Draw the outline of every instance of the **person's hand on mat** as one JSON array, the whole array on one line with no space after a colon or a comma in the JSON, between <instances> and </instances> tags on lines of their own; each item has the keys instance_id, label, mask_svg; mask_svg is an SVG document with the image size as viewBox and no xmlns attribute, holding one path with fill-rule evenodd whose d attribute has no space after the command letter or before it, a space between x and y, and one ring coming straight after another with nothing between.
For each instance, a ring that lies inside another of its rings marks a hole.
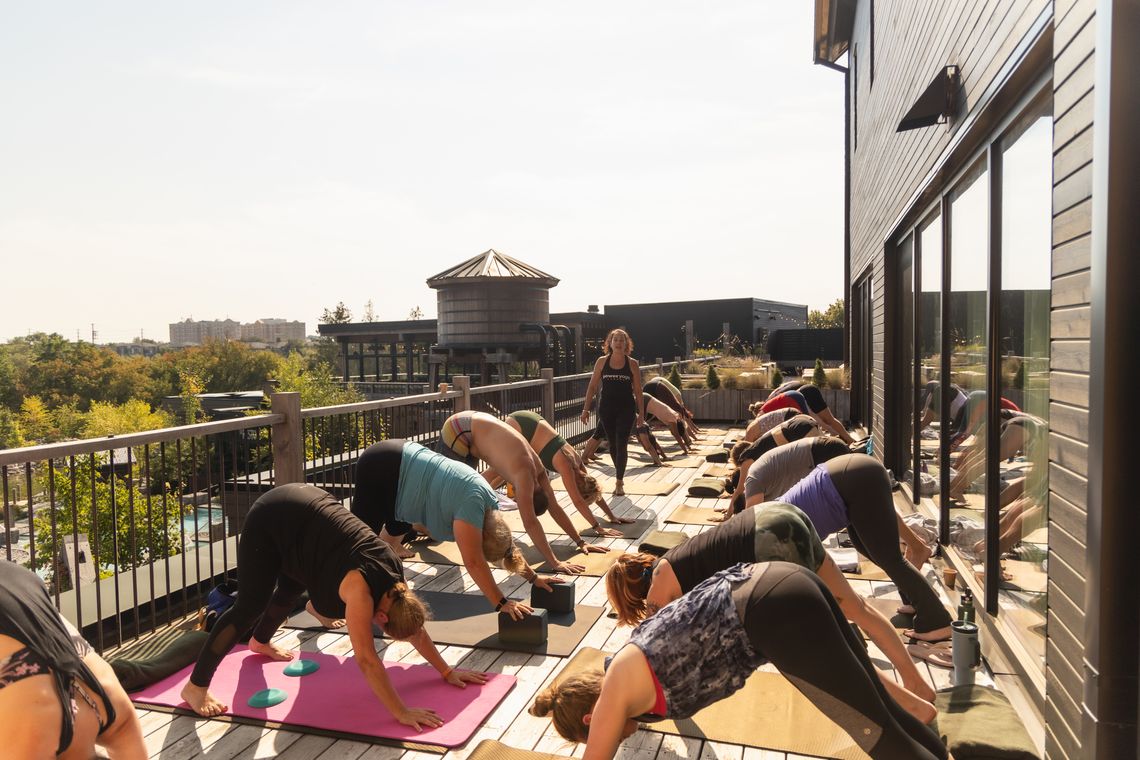
<instances>
[{"instance_id":1,"label":"person's hand on mat","mask_svg":"<svg viewBox=\"0 0 1140 760\"><path fill-rule=\"evenodd\" d=\"M579 549L583 554L596 553L608 553L610 548L602 546L583 542L579 545ZM621 535L620 531L612 530L611 532L604 535ZM583 565L583 571L585 569Z\"/></svg>"},{"instance_id":2,"label":"person's hand on mat","mask_svg":"<svg viewBox=\"0 0 1140 760\"><path fill-rule=\"evenodd\" d=\"M509 615L514 620L520 620L533 612L533 608L519 601L508 599L505 604L501 607L500 611Z\"/></svg>"},{"instance_id":3,"label":"person's hand on mat","mask_svg":"<svg viewBox=\"0 0 1140 760\"><path fill-rule=\"evenodd\" d=\"M636 522L635 518L627 517L620 517L611 515L607 517L607 521L612 524L632 524ZM621 535L620 532L610 535Z\"/></svg>"},{"instance_id":4,"label":"person's hand on mat","mask_svg":"<svg viewBox=\"0 0 1140 760\"><path fill-rule=\"evenodd\" d=\"M414 728L418 731L422 731L425 728L437 728L443 725L443 721L435 711L427 708L405 708L402 713L395 716L398 721L403 724Z\"/></svg>"},{"instance_id":5,"label":"person's hand on mat","mask_svg":"<svg viewBox=\"0 0 1140 760\"><path fill-rule=\"evenodd\" d=\"M594 531L598 536L605 537L619 537L623 535L620 530L605 527L599 524L597 527L592 526L590 529ZM631 519L627 522L633 522Z\"/></svg>"},{"instance_id":6,"label":"person's hand on mat","mask_svg":"<svg viewBox=\"0 0 1140 760\"><path fill-rule=\"evenodd\" d=\"M467 683L482 684L487 682L487 676L483 673L465 670L452 669L445 680L447 683L460 688L466 688Z\"/></svg>"},{"instance_id":7,"label":"person's hand on mat","mask_svg":"<svg viewBox=\"0 0 1140 760\"><path fill-rule=\"evenodd\" d=\"M584 573L586 566L566 561L557 564L552 567L553 572L558 573L563 573L573 575L578 575ZM584 549L582 553L586 553Z\"/></svg>"},{"instance_id":8,"label":"person's hand on mat","mask_svg":"<svg viewBox=\"0 0 1140 760\"><path fill-rule=\"evenodd\" d=\"M549 592L553 591L551 584L566 582L561 577L555 576L547 576L543 577L536 574L533 583L533 585Z\"/></svg>"}]
</instances>

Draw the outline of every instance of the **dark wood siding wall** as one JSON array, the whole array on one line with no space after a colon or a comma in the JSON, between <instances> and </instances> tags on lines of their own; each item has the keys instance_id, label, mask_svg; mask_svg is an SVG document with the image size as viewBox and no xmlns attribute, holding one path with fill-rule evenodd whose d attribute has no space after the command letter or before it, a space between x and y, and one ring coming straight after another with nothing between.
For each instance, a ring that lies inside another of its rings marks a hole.
<instances>
[{"instance_id":1,"label":"dark wood siding wall","mask_svg":"<svg viewBox=\"0 0 1140 760\"><path fill-rule=\"evenodd\" d=\"M870 2L858 4L852 43L859 47L858 74L848 79L857 86L857 112L852 115L852 129L858 129L859 140L851 155L851 274L856 280L870 269L874 277L873 328L874 385L872 422L876 443L886 441L884 422L887 328L890 319L886 311L887 278L884 240L955 133L941 125L896 134L895 129L903 114L944 65L957 64L961 69L966 111L973 107L1040 13L1049 6L1049 0L876 0L874 46L876 73L873 83L868 70L871 61ZM877 445L876 456L883 456L883 446Z\"/></svg>"},{"instance_id":2,"label":"dark wood siding wall","mask_svg":"<svg viewBox=\"0 0 1140 760\"><path fill-rule=\"evenodd\" d=\"M1080 759L1083 636L1084 632L1090 312L1090 259L1095 0L1056 0L1053 7L1054 163L1052 267L1049 608L1046 665L1046 753L1048 758ZM959 64L968 113L1038 16L1050 6L1046 0L876 0L874 32L876 73L873 85L867 67L871 58L870 2L859 2L852 41L859 49L857 85L858 112L850 115L857 123L859 142L851 156L850 270L854 282L870 270L874 277L873 330L873 426L877 443L888 440L884 426L890 313L891 257L888 236L915 196L954 136L955 124L895 133L897 121L939 69L946 64Z\"/></svg>"},{"instance_id":3,"label":"dark wood siding wall","mask_svg":"<svg viewBox=\"0 0 1140 760\"><path fill-rule=\"evenodd\" d=\"M1054 16L1054 118L1053 265L1051 343L1049 612L1047 625L1046 686L1047 758L1083 758L1080 746L1085 589L1090 308L1090 268L1093 94L1095 59L1095 0L1056 0Z\"/></svg>"}]
</instances>

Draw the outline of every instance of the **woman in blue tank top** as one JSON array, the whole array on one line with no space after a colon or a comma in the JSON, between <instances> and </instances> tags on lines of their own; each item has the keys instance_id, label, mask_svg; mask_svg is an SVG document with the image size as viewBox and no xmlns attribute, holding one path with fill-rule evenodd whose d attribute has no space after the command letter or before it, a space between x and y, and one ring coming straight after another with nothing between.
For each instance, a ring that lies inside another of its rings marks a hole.
<instances>
[{"instance_id":1,"label":"woman in blue tank top","mask_svg":"<svg viewBox=\"0 0 1140 760\"><path fill-rule=\"evenodd\" d=\"M935 733L900 707L883 688L861 641L820 579L804 567L786 562L737 564L712 576L638 626L604 671L571 675L539 694L530 712L537 716L551 715L556 730L567 740L586 743L585 758L613 758L621 741L636 732L638 722L689 718L701 709L735 693L759 666L769 661L874 760L928 760L948 758L947 750Z\"/></svg>"}]
</instances>

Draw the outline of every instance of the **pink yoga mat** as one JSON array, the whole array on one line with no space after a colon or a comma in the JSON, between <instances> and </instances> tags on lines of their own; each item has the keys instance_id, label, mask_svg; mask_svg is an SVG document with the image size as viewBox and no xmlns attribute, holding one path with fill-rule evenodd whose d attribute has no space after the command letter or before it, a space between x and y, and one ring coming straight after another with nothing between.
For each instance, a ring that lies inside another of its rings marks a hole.
<instances>
[{"instance_id":1,"label":"pink yoga mat","mask_svg":"<svg viewBox=\"0 0 1140 760\"><path fill-rule=\"evenodd\" d=\"M462 689L446 684L432 666L384 662L392 684L408 706L434 709L445 722L442 727L420 731L397 722L374 696L354 659L315 652L298 652L298 658L318 662L320 670L298 678L284 675L285 662L277 662L239 646L225 658L217 670L210 688L214 695L229 705L231 715L363 736L453 747L464 745L515 684L515 676L490 673L488 683ZM132 696L135 702L173 707L188 707L179 695L192 670L192 665ZM290 697L280 704L262 709L247 706L250 695L267 688L283 689Z\"/></svg>"}]
</instances>

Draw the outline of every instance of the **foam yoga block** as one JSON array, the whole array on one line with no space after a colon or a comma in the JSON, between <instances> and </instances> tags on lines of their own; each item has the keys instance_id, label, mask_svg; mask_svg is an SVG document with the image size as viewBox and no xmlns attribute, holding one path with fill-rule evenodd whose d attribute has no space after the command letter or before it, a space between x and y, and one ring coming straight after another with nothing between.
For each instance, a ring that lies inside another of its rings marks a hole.
<instances>
[{"instance_id":1,"label":"foam yoga block","mask_svg":"<svg viewBox=\"0 0 1140 760\"><path fill-rule=\"evenodd\" d=\"M639 552L662 556L671 549L681 545L688 540L688 536L684 533L673 531L661 531L653 530L641 543L638 548Z\"/></svg>"},{"instance_id":2,"label":"foam yoga block","mask_svg":"<svg viewBox=\"0 0 1140 760\"><path fill-rule=\"evenodd\" d=\"M500 612L498 618L499 636L503 643L536 645L546 642L548 634L548 617L546 609L535 609L531 614L520 620L514 620L508 613Z\"/></svg>"},{"instance_id":3,"label":"foam yoga block","mask_svg":"<svg viewBox=\"0 0 1140 760\"><path fill-rule=\"evenodd\" d=\"M540 608L554 612L573 612L575 605L575 587L573 583L557 583L551 585L550 592L537 586L533 586L531 591L530 606L534 608Z\"/></svg>"}]
</instances>

